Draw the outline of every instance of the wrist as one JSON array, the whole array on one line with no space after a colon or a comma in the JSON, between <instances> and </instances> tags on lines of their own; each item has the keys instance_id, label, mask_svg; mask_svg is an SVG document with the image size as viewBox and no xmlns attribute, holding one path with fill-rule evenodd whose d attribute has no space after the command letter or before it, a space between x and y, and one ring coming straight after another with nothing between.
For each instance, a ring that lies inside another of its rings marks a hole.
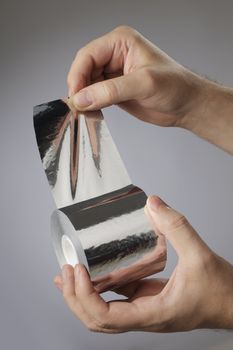
<instances>
[{"instance_id":1,"label":"wrist","mask_svg":"<svg viewBox=\"0 0 233 350\"><path fill-rule=\"evenodd\" d=\"M222 93L221 86L194 73L190 72L191 74L190 79L189 77L191 87L194 92L190 94L189 102L189 106L185 114L181 119L179 126L192 132L198 134L202 133L206 124L209 118L213 115L213 110L216 115L216 105L218 105L217 101Z\"/></svg>"},{"instance_id":2,"label":"wrist","mask_svg":"<svg viewBox=\"0 0 233 350\"><path fill-rule=\"evenodd\" d=\"M206 294L206 298L203 299L201 310L202 310L201 315L202 313L201 321L198 328L222 329L226 329L233 330L233 266L228 262L219 256L215 255L212 264L212 273L214 277L213 284L208 282L209 288Z\"/></svg>"},{"instance_id":3,"label":"wrist","mask_svg":"<svg viewBox=\"0 0 233 350\"><path fill-rule=\"evenodd\" d=\"M192 95L192 100L186 114L181 119L179 126L190 131L225 150L233 154L233 89L226 87L193 74L193 83L196 93Z\"/></svg>"}]
</instances>

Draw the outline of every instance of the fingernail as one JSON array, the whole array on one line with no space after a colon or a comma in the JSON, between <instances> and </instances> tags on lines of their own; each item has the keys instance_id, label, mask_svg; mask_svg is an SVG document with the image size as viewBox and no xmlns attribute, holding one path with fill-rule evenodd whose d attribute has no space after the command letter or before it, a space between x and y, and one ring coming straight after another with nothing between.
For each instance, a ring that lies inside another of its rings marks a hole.
<instances>
[{"instance_id":1,"label":"fingernail","mask_svg":"<svg viewBox=\"0 0 233 350\"><path fill-rule=\"evenodd\" d=\"M80 92L73 97L73 100L76 106L79 107L86 107L92 104L93 101L92 100L90 95L88 91L82 91Z\"/></svg>"},{"instance_id":2,"label":"fingernail","mask_svg":"<svg viewBox=\"0 0 233 350\"><path fill-rule=\"evenodd\" d=\"M148 209L152 211L153 212L158 212L158 210L160 206L165 204L159 197L153 196L149 196L151 197L148 197L147 201L147 205Z\"/></svg>"}]
</instances>

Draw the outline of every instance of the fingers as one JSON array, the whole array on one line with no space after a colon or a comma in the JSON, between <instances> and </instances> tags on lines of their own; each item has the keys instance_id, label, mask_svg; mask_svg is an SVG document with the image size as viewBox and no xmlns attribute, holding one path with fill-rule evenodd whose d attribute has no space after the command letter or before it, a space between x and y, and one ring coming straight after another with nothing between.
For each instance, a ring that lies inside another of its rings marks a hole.
<instances>
[{"instance_id":1,"label":"fingers","mask_svg":"<svg viewBox=\"0 0 233 350\"><path fill-rule=\"evenodd\" d=\"M72 102L77 109L81 111L88 110L95 110L115 104L135 99L142 99L152 93L155 83L151 73L151 66L146 67L145 63L141 65L142 68L135 64L129 62L127 58L134 39L140 35L130 28L121 27L93 41L79 51L78 52L74 61L71 66L67 81L69 89L69 95L73 98Z\"/></svg>"},{"instance_id":2,"label":"fingers","mask_svg":"<svg viewBox=\"0 0 233 350\"><path fill-rule=\"evenodd\" d=\"M79 302L76 295L75 278L74 271L73 267L69 265L65 265L62 269L62 290L64 299L67 305L70 309L84 324L88 325L92 322L90 322L90 317Z\"/></svg>"},{"instance_id":3,"label":"fingers","mask_svg":"<svg viewBox=\"0 0 233 350\"><path fill-rule=\"evenodd\" d=\"M73 267L70 265L64 265L62 269L62 289L63 295L69 307L72 308L74 303L75 303L75 295L74 278Z\"/></svg>"},{"instance_id":4,"label":"fingers","mask_svg":"<svg viewBox=\"0 0 233 350\"><path fill-rule=\"evenodd\" d=\"M85 325L90 329L94 331L100 331L104 332L108 331L115 332L122 332L130 326L130 322L128 316L126 316L123 323L121 319L122 317L122 312L128 315L131 308L123 302L112 302L108 303L104 301L94 288L87 272L84 266L80 265L76 265L75 270L75 287L77 299L86 313L90 316L91 320L92 321Z\"/></svg>"},{"instance_id":5,"label":"fingers","mask_svg":"<svg viewBox=\"0 0 233 350\"><path fill-rule=\"evenodd\" d=\"M54 283L58 289L62 292L62 286L63 288L62 284L62 280L61 276L56 276L54 279Z\"/></svg>"},{"instance_id":6,"label":"fingers","mask_svg":"<svg viewBox=\"0 0 233 350\"><path fill-rule=\"evenodd\" d=\"M124 65L129 48L131 45L133 38L141 36L138 32L127 26L119 26L112 31L97 39L92 41L78 52L71 66L67 79L70 95L72 95L91 83L91 81L99 81L98 77L105 73L109 76L113 75L117 72L122 72L124 68Z\"/></svg>"},{"instance_id":7,"label":"fingers","mask_svg":"<svg viewBox=\"0 0 233 350\"><path fill-rule=\"evenodd\" d=\"M83 48L79 50L71 66L70 70L68 74L67 81L70 95L72 95L84 87L90 84L91 80L93 74L95 69L102 71L103 68L108 64L112 57L114 49L114 41L112 41L111 35L107 34L91 42Z\"/></svg>"},{"instance_id":8,"label":"fingers","mask_svg":"<svg viewBox=\"0 0 233 350\"><path fill-rule=\"evenodd\" d=\"M133 281L135 282L128 283L128 284L112 290L114 292L117 294L125 296L128 298L129 298L133 297L136 292L140 286L140 281Z\"/></svg>"},{"instance_id":9,"label":"fingers","mask_svg":"<svg viewBox=\"0 0 233 350\"><path fill-rule=\"evenodd\" d=\"M96 316L103 314L107 314L108 312L108 305L100 296L96 291L84 266L82 265L76 265L75 270L75 292L78 299L81 304L88 314L93 315L93 313L96 313Z\"/></svg>"},{"instance_id":10,"label":"fingers","mask_svg":"<svg viewBox=\"0 0 233 350\"><path fill-rule=\"evenodd\" d=\"M200 251L200 249L206 249L207 247L200 237L187 220L183 215L177 212L173 209L167 206L159 197L152 196L147 199L146 211L153 226L166 236L180 257L186 257L190 258L193 254L197 255Z\"/></svg>"},{"instance_id":11,"label":"fingers","mask_svg":"<svg viewBox=\"0 0 233 350\"><path fill-rule=\"evenodd\" d=\"M135 329L139 329L150 323L151 323L152 311L151 302L144 303L141 309L135 302L119 301L105 302L94 288L87 272L84 266L77 264L74 270L70 266L66 265L63 269L62 273L63 285L63 294L67 303L70 308L89 330L108 333L117 333Z\"/></svg>"},{"instance_id":12,"label":"fingers","mask_svg":"<svg viewBox=\"0 0 233 350\"><path fill-rule=\"evenodd\" d=\"M102 81L91 85L79 91L76 95L72 96L72 101L75 107L80 110L95 110L115 104L131 100L137 99L141 99L146 98L151 91L152 79L149 73L143 68L128 74L112 79Z\"/></svg>"},{"instance_id":13,"label":"fingers","mask_svg":"<svg viewBox=\"0 0 233 350\"><path fill-rule=\"evenodd\" d=\"M71 310L83 323L89 330L98 332L103 331L101 332L114 333L119 331L117 330L105 329L106 317L106 313L108 309L108 305L98 294L93 287L85 267L77 264L74 270L70 265L65 265L62 270L62 275L63 295L65 300L67 304Z\"/></svg>"},{"instance_id":14,"label":"fingers","mask_svg":"<svg viewBox=\"0 0 233 350\"><path fill-rule=\"evenodd\" d=\"M132 282L126 285L113 290L115 293L126 296L131 301L139 297L148 296L153 296L159 294L163 289L169 280L165 279L150 279L146 278L139 281Z\"/></svg>"}]
</instances>

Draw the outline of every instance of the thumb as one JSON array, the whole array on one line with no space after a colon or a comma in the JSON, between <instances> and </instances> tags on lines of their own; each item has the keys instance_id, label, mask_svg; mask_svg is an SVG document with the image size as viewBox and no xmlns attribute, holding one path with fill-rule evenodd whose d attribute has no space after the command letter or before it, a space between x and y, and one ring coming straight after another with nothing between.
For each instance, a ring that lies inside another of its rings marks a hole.
<instances>
[{"instance_id":1,"label":"thumb","mask_svg":"<svg viewBox=\"0 0 233 350\"><path fill-rule=\"evenodd\" d=\"M141 98L145 97L148 89L149 83L149 79L144 78L147 76L142 69L125 75L115 78L95 83L81 90L77 93L71 97L73 103L75 107L79 110L95 110L115 104L134 99Z\"/></svg>"},{"instance_id":2,"label":"thumb","mask_svg":"<svg viewBox=\"0 0 233 350\"><path fill-rule=\"evenodd\" d=\"M179 257L189 257L194 254L200 253L200 248L207 247L200 237L184 216L168 206L158 197L154 196L150 196L147 201L146 211L152 224L154 228L158 230L169 240L173 247L176 251Z\"/></svg>"}]
</instances>

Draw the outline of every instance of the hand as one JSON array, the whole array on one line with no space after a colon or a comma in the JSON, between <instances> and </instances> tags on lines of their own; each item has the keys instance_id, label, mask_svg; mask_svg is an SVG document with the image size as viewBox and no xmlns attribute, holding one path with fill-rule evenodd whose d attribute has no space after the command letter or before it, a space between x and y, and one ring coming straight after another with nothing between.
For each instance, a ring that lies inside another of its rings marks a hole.
<instances>
[{"instance_id":1,"label":"hand","mask_svg":"<svg viewBox=\"0 0 233 350\"><path fill-rule=\"evenodd\" d=\"M162 126L178 126L191 131L212 143L233 154L233 89L222 86L195 74L178 63L132 28L122 26L105 35L91 42L83 48L79 50L71 67L67 79L71 106L82 111L99 109L113 104L117 104L126 111L143 121Z\"/></svg>"},{"instance_id":2,"label":"hand","mask_svg":"<svg viewBox=\"0 0 233 350\"><path fill-rule=\"evenodd\" d=\"M122 26L105 35L91 42L78 52L69 72L67 80L72 103L78 110L94 110L114 104L118 105L138 118L151 123L164 126L180 125L183 118L195 107L199 104L203 83L203 79L191 72L175 61L161 50L146 39L136 31L128 27Z\"/></svg>"},{"instance_id":3,"label":"hand","mask_svg":"<svg viewBox=\"0 0 233 350\"><path fill-rule=\"evenodd\" d=\"M55 283L62 292L66 302L71 310L84 324L89 329L96 332L115 333L130 331L165 332L186 331L198 328L218 328L233 329L233 266L218 256L206 245L184 217L169 207L157 197L149 197L145 211L154 227L166 236L178 254L178 263L169 280L145 279L131 283L117 290L117 293L125 295L128 299L105 302L93 287L86 269L81 265L76 265L75 269L68 265L64 266L62 272L62 277L56 276Z\"/></svg>"}]
</instances>

